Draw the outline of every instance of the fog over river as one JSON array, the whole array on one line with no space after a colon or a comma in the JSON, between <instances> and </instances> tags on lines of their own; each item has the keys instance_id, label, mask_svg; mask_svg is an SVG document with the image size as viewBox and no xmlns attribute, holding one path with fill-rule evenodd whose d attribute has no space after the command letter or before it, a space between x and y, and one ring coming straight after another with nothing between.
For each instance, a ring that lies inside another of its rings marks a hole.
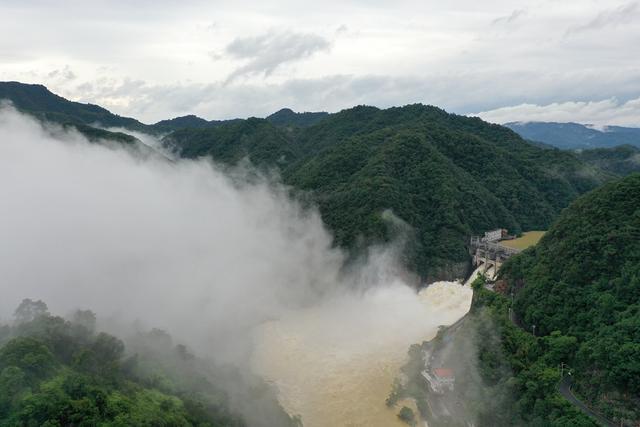
<instances>
[{"instance_id":1,"label":"fog over river","mask_svg":"<svg viewBox=\"0 0 640 427\"><path fill-rule=\"evenodd\" d=\"M409 345L434 338L439 325L452 324L470 310L472 289L455 282L437 282L418 292L398 282L389 287L373 289L362 298L351 300L347 297L310 308L291 312L277 320L266 322L256 331L254 356L252 361L253 369L278 387L280 402L290 414L299 414L306 427L353 426L407 426L396 417L399 408L389 409L384 403L391 390L394 379L406 360Z\"/></svg>"}]
</instances>

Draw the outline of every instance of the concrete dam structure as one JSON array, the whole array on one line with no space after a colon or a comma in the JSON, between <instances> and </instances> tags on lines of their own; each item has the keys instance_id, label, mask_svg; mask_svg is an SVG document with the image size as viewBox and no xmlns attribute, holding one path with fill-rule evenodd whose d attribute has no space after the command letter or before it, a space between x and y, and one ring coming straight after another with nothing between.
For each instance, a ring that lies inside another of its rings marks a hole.
<instances>
[{"instance_id":1,"label":"concrete dam structure","mask_svg":"<svg viewBox=\"0 0 640 427\"><path fill-rule=\"evenodd\" d=\"M501 239L509 237L504 229L486 232L484 236L472 236L470 240L470 253L472 256L472 262L474 267L482 267L482 273L492 280L496 277L499 270L507 259L511 256L520 252L520 249L504 246L499 243Z\"/></svg>"}]
</instances>

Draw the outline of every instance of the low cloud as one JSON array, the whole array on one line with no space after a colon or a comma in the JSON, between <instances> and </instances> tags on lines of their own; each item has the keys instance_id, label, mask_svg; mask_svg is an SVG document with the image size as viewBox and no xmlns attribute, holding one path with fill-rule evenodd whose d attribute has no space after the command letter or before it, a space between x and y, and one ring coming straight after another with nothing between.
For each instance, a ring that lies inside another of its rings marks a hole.
<instances>
[{"instance_id":1,"label":"low cloud","mask_svg":"<svg viewBox=\"0 0 640 427\"><path fill-rule=\"evenodd\" d=\"M474 114L488 121L496 123L504 123L522 121L574 122L599 126L614 125L640 127L640 98L622 102L614 98L604 100L583 102L573 101L543 105L529 104L523 104L486 111Z\"/></svg>"},{"instance_id":2,"label":"low cloud","mask_svg":"<svg viewBox=\"0 0 640 427\"><path fill-rule=\"evenodd\" d=\"M208 161L171 161L159 156L142 156L112 145L90 144L80 135L52 125L43 126L5 106L0 111L0 203L0 231L4 244L0 246L0 318L8 319L22 298L43 299L56 314L79 308L94 310L101 319L110 318L125 324L138 320L143 326L162 328L201 353L238 361L249 354L250 330L265 320L281 318L286 312L326 301L341 301L349 295L356 306L364 289L396 289L403 294L412 291L397 278L396 253L393 248L372 248L364 259L346 269L343 252L332 247L332 240L315 209L302 208L276 180L261 178L243 168L227 172Z\"/></svg>"},{"instance_id":3,"label":"low cloud","mask_svg":"<svg viewBox=\"0 0 640 427\"><path fill-rule=\"evenodd\" d=\"M589 31L598 30L607 27L613 27L631 23L638 20L640 17L640 10L638 2L632 2L613 9L605 10L599 13L591 20L585 24L572 27L567 31L567 35Z\"/></svg>"},{"instance_id":4,"label":"low cloud","mask_svg":"<svg viewBox=\"0 0 640 427\"><path fill-rule=\"evenodd\" d=\"M260 74L267 76L274 72L281 65L301 60L321 51L329 50L331 44L328 40L318 35L310 33L299 33L288 31L271 31L265 34L253 37L238 37L226 46L225 53L235 59L246 61L244 65L238 68L229 75L227 82L232 81L242 76Z\"/></svg>"},{"instance_id":5,"label":"low cloud","mask_svg":"<svg viewBox=\"0 0 640 427\"><path fill-rule=\"evenodd\" d=\"M47 75L48 78L53 79L60 79L65 80L67 81L76 79L76 74L72 71L68 65L65 66L65 67L61 69L57 69L50 71Z\"/></svg>"},{"instance_id":6,"label":"low cloud","mask_svg":"<svg viewBox=\"0 0 640 427\"><path fill-rule=\"evenodd\" d=\"M519 10L514 10L511 14L504 16L499 17L493 20L492 23L494 25L505 25L511 24L519 19L525 15L526 15L527 11L523 9L517 9Z\"/></svg>"}]
</instances>

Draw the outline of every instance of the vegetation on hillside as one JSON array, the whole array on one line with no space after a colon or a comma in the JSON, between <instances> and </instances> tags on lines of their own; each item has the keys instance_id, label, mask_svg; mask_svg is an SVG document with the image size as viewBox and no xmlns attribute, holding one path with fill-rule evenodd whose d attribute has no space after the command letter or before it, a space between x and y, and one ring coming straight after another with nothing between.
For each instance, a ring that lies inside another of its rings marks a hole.
<instances>
[{"instance_id":1,"label":"vegetation on hillside","mask_svg":"<svg viewBox=\"0 0 640 427\"><path fill-rule=\"evenodd\" d=\"M116 127L149 132L149 128L136 120L116 115L103 108L96 105L73 102L52 93L45 87L41 85L32 85L15 82L0 82L0 102L10 101L11 105L19 111L33 116L44 122L56 123L66 130L73 128L83 135L92 142L112 141L127 145L135 144L138 140L134 137L125 133L108 131L101 127Z\"/></svg>"},{"instance_id":2,"label":"vegetation on hillside","mask_svg":"<svg viewBox=\"0 0 640 427\"><path fill-rule=\"evenodd\" d=\"M182 129L202 129L216 127L225 124L229 124L241 121L241 119L221 120L213 120L209 121L194 115L188 115L160 121L151 126L159 133L166 133Z\"/></svg>"},{"instance_id":3,"label":"vegetation on hillside","mask_svg":"<svg viewBox=\"0 0 640 427\"><path fill-rule=\"evenodd\" d=\"M596 426L596 423L573 406L559 393L558 386L563 375L568 375L569 369L564 366L567 357L575 348L575 338L556 333L541 337L523 329L509 318L510 298L477 286L474 291L474 301L471 314L459 339L473 341L475 361L470 359L467 370L477 366L476 376L480 381L473 383L463 383L461 392L465 401L489 402L489 405L473 405L480 425L493 426L527 425L534 426Z\"/></svg>"},{"instance_id":4,"label":"vegetation on hillside","mask_svg":"<svg viewBox=\"0 0 640 427\"><path fill-rule=\"evenodd\" d=\"M288 108L284 108L266 117L266 120L277 126L294 127L306 127L317 123L329 116L329 113L323 112L307 112L297 113Z\"/></svg>"},{"instance_id":5,"label":"vegetation on hillside","mask_svg":"<svg viewBox=\"0 0 640 427\"><path fill-rule=\"evenodd\" d=\"M498 227L508 228L512 232L545 229L564 207L579 195L612 178L613 174L583 162L573 153L533 146L505 127L489 124L479 119L449 114L435 107L416 105L381 110L374 107L361 106L335 113L297 113L284 109L264 119L209 121L193 116L186 116L146 126L132 119L122 118L96 106L71 102L52 94L44 86L1 83L0 98L9 97L18 108L47 119L74 125L94 140L101 131L92 127L94 123L159 133L168 133L163 142L185 158L208 156L223 164L234 165L246 159L260 168L279 171L284 182L296 192L296 196L319 206L323 219L334 235L336 244L355 252L368 244L393 239L395 231L382 213L390 211L412 228L405 255L406 263L426 280L461 277L467 272L468 260L466 245L468 236ZM127 137L113 134L114 139Z\"/></svg>"},{"instance_id":6,"label":"vegetation on hillside","mask_svg":"<svg viewBox=\"0 0 640 427\"><path fill-rule=\"evenodd\" d=\"M193 355L182 345L174 346L168 333L158 330L136 334L127 346L119 338L95 331L96 317L91 311L76 311L71 320L50 315L45 304L40 301L24 300L16 311L14 325L0 325L0 426L72 426L245 426L298 425L297 421L290 419L278 405L269 388L258 378L249 378L236 369L218 367ZM222 384L234 386L230 392L223 388Z\"/></svg>"},{"instance_id":7,"label":"vegetation on hillside","mask_svg":"<svg viewBox=\"0 0 640 427\"><path fill-rule=\"evenodd\" d=\"M53 122L64 124L93 126L97 124L103 127L119 127L133 130L150 132L150 128L134 119L116 115L97 105L73 102L52 93L44 85L30 84L25 84L17 82L0 82L0 99L10 100L16 109Z\"/></svg>"},{"instance_id":8,"label":"vegetation on hillside","mask_svg":"<svg viewBox=\"0 0 640 427\"><path fill-rule=\"evenodd\" d=\"M567 346L556 362L563 362L571 367L575 380L575 391L610 418L640 421L640 301L640 173L628 177L605 185L579 199L566 209L537 246L508 261L503 268L503 274L517 293L514 309L524 328L531 331L535 327L538 335L561 341Z\"/></svg>"},{"instance_id":9,"label":"vegetation on hillside","mask_svg":"<svg viewBox=\"0 0 640 427\"><path fill-rule=\"evenodd\" d=\"M280 164L285 164L297 156L296 147L289 137L264 119L251 118L211 128L201 129L184 129L175 131L164 139L165 143L178 152L179 155L185 158L195 158L207 155L219 162L234 165L247 157L253 164L271 167L276 167Z\"/></svg>"},{"instance_id":10,"label":"vegetation on hillside","mask_svg":"<svg viewBox=\"0 0 640 427\"><path fill-rule=\"evenodd\" d=\"M579 158L585 162L611 173L622 176L625 176L636 172L640 172L640 147L636 147L629 145L622 145L614 148L601 148L589 150L584 150L578 153Z\"/></svg>"},{"instance_id":11,"label":"vegetation on hillside","mask_svg":"<svg viewBox=\"0 0 640 427\"><path fill-rule=\"evenodd\" d=\"M406 254L408 264L426 278L463 276L467 268L466 240L469 235L498 227L508 228L514 232L546 228L559 211L580 194L597 186L612 176L577 160L572 153L540 149L524 141L513 132L503 127L486 123L478 119L453 115L435 107L412 105L384 110L362 106L331 115L308 127L281 128L272 125L268 120L252 119L210 129L185 129L169 135L166 140L184 157L212 156L217 161L234 164L245 158L258 165L279 168L285 183L308 194L318 206L338 245L351 248L393 238L392 231L381 213L390 210L413 228L413 238Z\"/></svg>"},{"instance_id":12,"label":"vegetation on hillside","mask_svg":"<svg viewBox=\"0 0 640 427\"><path fill-rule=\"evenodd\" d=\"M522 329L509 319L510 298L484 289L484 278L478 278L474 284L474 299L470 312L454 332L446 328L440 331L434 340L413 346L409 349L409 360L402 370L407 379L405 386L397 387L391 397L410 397L415 399L422 415L434 426L466 426L470 420L480 427L534 426L545 427L595 427L597 424L570 404L557 390L561 377L560 365L574 342L561 336L537 337ZM440 395L434 395L422 375L425 368L424 351L431 353L435 352L455 374L455 388ZM434 405L444 404L449 408L446 412L436 406L437 413L432 413Z\"/></svg>"},{"instance_id":13,"label":"vegetation on hillside","mask_svg":"<svg viewBox=\"0 0 640 427\"><path fill-rule=\"evenodd\" d=\"M436 420L435 425L456 425L473 418L479 426L529 425L534 426L595 426L596 422L582 413L560 393L561 378L572 385L572 392L589 407L618 425L635 426L640 420L640 250L640 173L607 184L579 198L564 210L539 243L507 261L501 271L501 293L486 290L482 276L473 283L474 298L470 312L454 333L445 328L434 340L412 348L409 353L410 360L403 370L409 382L394 391L393 398L410 396L416 399L421 412L428 418L430 407L420 403L428 399L428 387L421 375L424 366L423 351L437 351L456 375L455 391L441 399L463 403L450 420Z\"/></svg>"}]
</instances>

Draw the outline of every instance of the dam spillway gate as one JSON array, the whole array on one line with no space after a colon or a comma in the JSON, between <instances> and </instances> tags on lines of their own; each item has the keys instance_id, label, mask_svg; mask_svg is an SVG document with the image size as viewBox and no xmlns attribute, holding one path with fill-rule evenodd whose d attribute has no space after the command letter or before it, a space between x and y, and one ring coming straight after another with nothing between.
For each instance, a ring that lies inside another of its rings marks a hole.
<instances>
[{"instance_id":1,"label":"dam spillway gate","mask_svg":"<svg viewBox=\"0 0 640 427\"><path fill-rule=\"evenodd\" d=\"M487 239L485 233L485 237L475 236L471 236L469 249L472 256L472 262L474 267L482 267L482 271L486 275L488 271L492 270L489 279L494 279L505 261L511 256L520 252L520 250L502 245L497 241L492 241Z\"/></svg>"}]
</instances>

